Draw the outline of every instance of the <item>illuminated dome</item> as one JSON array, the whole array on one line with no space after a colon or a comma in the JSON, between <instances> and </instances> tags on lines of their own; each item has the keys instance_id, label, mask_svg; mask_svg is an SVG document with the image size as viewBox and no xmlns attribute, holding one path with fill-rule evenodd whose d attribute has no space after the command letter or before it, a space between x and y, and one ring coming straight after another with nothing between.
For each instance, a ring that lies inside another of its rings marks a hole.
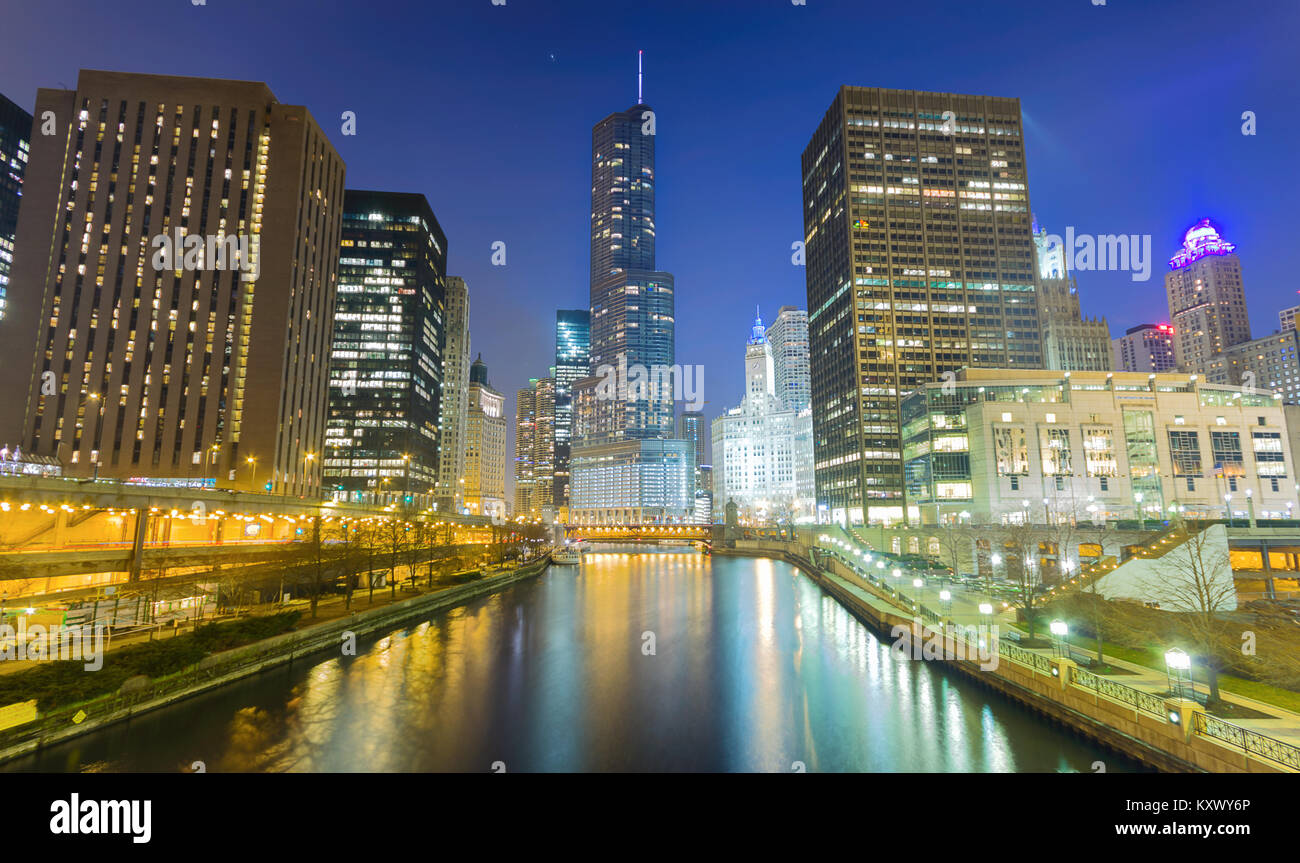
<instances>
[{"instance_id":1,"label":"illuminated dome","mask_svg":"<svg viewBox=\"0 0 1300 863\"><path fill-rule=\"evenodd\" d=\"M1186 231L1183 240L1183 248L1170 259L1170 269L1180 269L1208 255L1225 255L1233 253L1237 247L1222 238L1219 232L1211 223L1209 219L1202 219Z\"/></svg>"}]
</instances>

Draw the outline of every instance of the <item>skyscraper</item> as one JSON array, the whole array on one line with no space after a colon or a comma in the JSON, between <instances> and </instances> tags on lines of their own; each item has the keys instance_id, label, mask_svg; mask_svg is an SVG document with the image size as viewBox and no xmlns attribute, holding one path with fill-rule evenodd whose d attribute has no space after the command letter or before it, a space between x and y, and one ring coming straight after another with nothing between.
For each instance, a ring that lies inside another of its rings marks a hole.
<instances>
[{"instance_id":1,"label":"skyscraper","mask_svg":"<svg viewBox=\"0 0 1300 863\"><path fill-rule=\"evenodd\" d=\"M1129 328L1124 335L1113 340L1114 369L1118 371L1141 372L1164 372L1176 370L1177 366L1174 350L1174 329L1166 324L1141 324Z\"/></svg>"},{"instance_id":2,"label":"skyscraper","mask_svg":"<svg viewBox=\"0 0 1300 863\"><path fill-rule=\"evenodd\" d=\"M802 156L803 208L818 503L837 521L897 521L904 513L899 416L899 396L962 366L1040 368L1042 351L1019 99L849 87L841 88Z\"/></svg>"},{"instance_id":3,"label":"skyscraper","mask_svg":"<svg viewBox=\"0 0 1300 863\"><path fill-rule=\"evenodd\" d=\"M532 508L540 515L549 515L553 517L555 472L556 383L554 376L537 379L533 387L534 431L533 470L533 497Z\"/></svg>"},{"instance_id":4,"label":"skyscraper","mask_svg":"<svg viewBox=\"0 0 1300 863\"><path fill-rule=\"evenodd\" d=\"M469 325L469 295L464 279L450 275L447 279L445 334L443 356L443 378L442 382L437 506L440 511L460 512L464 507L462 479L465 475L466 424L469 405L470 336Z\"/></svg>"},{"instance_id":5,"label":"skyscraper","mask_svg":"<svg viewBox=\"0 0 1300 863\"><path fill-rule=\"evenodd\" d=\"M0 421L0 438L19 442L31 453L59 457L70 474L146 478L155 483L269 488L286 494L314 495L319 488L328 388L327 375L343 205L344 163L305 108L280 104L262 83L82 70L76 90L38 90L35 116L51 114L57 134L35 136L27 173L6 319L0 326L0 362L11 372L0 384L0 403L11 407Z\"/></svg>"},{"instance_id":6,"label":"skyscraper","mask_svg":"<svg viewBox=\"0 0 1300 863\"><path fill-rule=\"evenodd\" d=\"M326 488L338 499L362 500L376 495L428 507L438 479L438 437L443 366L447 240L424 194L349 190L345 192L338 289L334 313L333 345L330 355L330 389L324 477Z\"/></svg>"},{"instance_id":7,"label":"skyscraper","mask_svg":"<svg viewBox=\"0 0 1300 863\"><path fill-rule=\"evenodd\" d=\"M29 156L33 117L22 108L0 94L0 321L5 317L5 302L12 264L24 176Z\"/></svg>"},{"instance_id":8,"label":"skyscraper","mask_svg":"<svg viewBox=\"0 0 1300 863\"><path fill-rule=\"evenodd\" d=\"M504 410L505 396L490 386L487 367L480 355L470 367L469 404L466 427L464 494L465 506L469 513L502 519L506 517L505 484L507 465L507 428Z\"/></svg>"},{"instance_id":9,"label":"skyscraper","mask_svg":"<svg viewBox=\"0 0 1300 863\"><path fill-rule=\"evenodd\" d=\"M1182 370L1206 373L1226 349L1251 339L1240 264L1235 245L1226 241L1208 219L1202 219L1185 232L1182 247L1170 260L1170 272L1166 273L1165 284L1171 321L1175 337L1175 354Z\"/></svg>"},{"instance_id":10,"label":"skyscraper","mask_svg":"<svg viewBox=\"0 0 1300 863\"><path fill-rule=\"evenodd\" d=\"M712 454L709 439L710 426L702 412L687 410L678 415L676 437L687 443L693 453L693 491L695 500L693 516L694 523L708 523L712 510L712 473L711 464Z\"/></svg>"},{"instance_id":11,"label":"skyscraper","mask_svg":"<svg viewBox=\"0 0 1300 863\"><path fill-rule=\"evenodd\" d=\"M592 130L590 334L590 371L595 378L574 382L575 416L570 462L570 519L582 522L609 522L634 518L662 522L687 521L693 510L691 455L685 442L671 440L674 416L674 276L655 269L655 114L638 92L638 104L600 120ZM634 385L635 380L650 380L649 386Z\"/></svg>"},{"instance_id":12,"label":"skyscraper","mask_svg":"<svg viewBox=\"0 0 1300 863\"><path fill-rule=\"evenodd\" d=\"M787 521L814 515L813 441L811 411L792 411L775 393L774 357L760 318L756 318L745 351L746 391L740 405L713 420L712 469L718 507L735 502L745 518L763 522L775 519Z\"/></svg>"},{"instance_id":13,"label":"skyscraper","mask_svg":"<svg viewBox=\"0 0 1300 863\"><path fill-rule=\"evenodd\" d=\"M536 449L536 379L530 379L529 387L517 389L516 398L514 476L514 499L513 514L517 516L533 516L536 512L536 482L534 464Z\"/></svg>"},{"instance_id":14,"label":"skyscraper","mask_svg":"<svg viewBox=\"0 0 1300 863\"><path fill-rule=\"evenodd\" d=\"M573 429L573 383L590 375L590 312L585 309L575 310L558 310L556 314L555 380L556 400L555 445L555 462L553 499L557 507L567 506L569 494L571 445Z\"/></svg>"},{"instance_id":15,"label":"skyscraper","mask_svg":"<svg viewBox=\"0 0 1300 863\"><path fill-rule=\"evenodd\" d=\"M591 291L590 300L591 371L594 375L603 365L617 370L636 366L668 368L674 363L674 280L671 274L655 270L655 133L653 109L640 102L629 109L609 115L592 129ZM666 437L672 434L673 412L672 393L657 387L623 400L622 436L626 438Z\"/></svg>"},{"instance_id":16,"label":"skyscraper","mask_svg":"<svg viewBox=\"0 0 1300 863\"><path fill-rule=\"evenodd\" d=\"M678 416L676 437L689 443L694 454L696 468L710 463L708 452L708 429L703 412L697 411L684 411Z\"/></svg>"},{"instance_id":17,"label":"skyscraper","mask_svg":"<svg viewBox=\"0 0 1300 863\"><path fill-rule=\"evenodd\" d=\"M775 393L789 409L799 412L811 407L811 378L807 311L793 306L782 306L775 319L765 332L773 354L775 379L774 387Z\"/></svg>"},{"instance_id":18,"label":"skyscraper","mask_svg":"<svg viewBox=\"0 0 1300 863\"><path fill-rule=\"evenodd\" d=\"M1082 313L1077 281L1068 268L1063 246L1058 243L1049 245L1047 230L1039 228L1035 219L1033 226L1033 237L1037 253L1039 286L1039 308L1043 339L1044 368L1065 371L1110 371L1112 366L1112 352L1109 328L1105 318L1085 318Z\"/></svg>"}]
</instances>

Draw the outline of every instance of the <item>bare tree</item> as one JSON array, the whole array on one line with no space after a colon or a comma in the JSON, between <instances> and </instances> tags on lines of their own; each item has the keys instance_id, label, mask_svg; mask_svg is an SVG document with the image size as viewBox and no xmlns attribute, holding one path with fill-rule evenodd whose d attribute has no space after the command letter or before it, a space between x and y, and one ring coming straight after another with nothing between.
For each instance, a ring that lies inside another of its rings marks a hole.
<instances>
[{"instance_id":1,"label":"bare tree","mask_svg":"<svg viewBox=\"0 0 1300 863\"><path fill-rule=\"evenodd\" d=\"M1110 605L1100 593L1098 589L1098 583L1103 575L1109 561L1115 559L1105 553L1107 541L1115 541L1115 532L1105 519L1098 521L1088 521L1082 530L1088 541L1098 546L1101 552L1094 563L1098 570L1084 575L1081 568L1081 577L1086 579L1081 591L1088 596L1086 600L1076 605L1088 620L1094 634L1098 664L1104 664L1104 632L1107 627Z\"/></svg>"},{"instance_id":2,"label":"bare tree","mask_svg":"<svg viewBox=\"0 0 1300 863\"><path fill-rule=\"evenodd\" d=\"M1041 583L1033 563L1033 558L1038 546L1041 529L1027 521L1009 524L1001 528L1000 537L1005 558L1004 563L1009 578L1019 589L1012 603L1024 618L1028 626L1029 638L1034 639L1038 622L1042 614L1042 601L1038 589Z\"/></svg>"},{"instance_id":3,"label":"bare tree","mask_svg":"<svg viewBox=\"0 0 1300 863\"><path fill-rule=\"evenodd\" d=\"M386 518L381 525L381 544L385 555L389 558L388 563L390 594L391 600L395 601L396 597L397 575L397 568L402 561L408 540L408 527L406 521L394 514Z\"/></svg>"},{"instance_id":4,"label":"bare tree","mask_svg":"<svg viewBox=\"0 0 1300 863\"><path fill-rule=\"evenodd\" d=\"M938 527L942 553L942 562L951 568L954 580L961 577L960 567L963 550L970 551L972 537L970 529L958 523L950 521Z\"/></svg>"},{"instance_id":5,"label":"bare tree","mask_svg":"<svg viewBox=\"0 0 1300 863\"><path fill-rule=\"evenodd\" d=\"M1140 587L1146 595L1174 614L1175 626L1192 648L1193 657L1205 667L1209 689L1209 703L1219 701L1218 674L1235 659L1237 646L1223 636L1223 614L1235 605L1236 591L1225 533L1216 526L1190 525L1178 518L1176 536L1185 536L1184 540L1170 549L1153 564L1151 576L1141 582Z\"/></svg>"},{"instance_id":6,"label":"bare tree","mask_svg":"<svg viewBox=\"0 0 1300 863\"><path fill-rule=\"evenodd\" d=\"M373 553L371 548L366 547L372 542L369 532L361 521L343 519L334 527L339 568L344 578L345 600L345 609L351 610L353 594L357 587L361 573L365 568L368 557Z\"/></svg>"}]
</instances>

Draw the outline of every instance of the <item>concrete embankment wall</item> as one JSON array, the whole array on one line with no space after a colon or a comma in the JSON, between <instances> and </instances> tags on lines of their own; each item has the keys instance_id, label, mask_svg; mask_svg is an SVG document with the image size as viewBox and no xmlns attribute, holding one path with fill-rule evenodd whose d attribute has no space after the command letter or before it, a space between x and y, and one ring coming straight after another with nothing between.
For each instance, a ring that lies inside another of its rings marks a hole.
<instances>
[{"instance_id":1,"label":"concrete embankment wall","mask_svg":"<svg viewBox=\"0 0 1300 863\"><path fill-rule=\"evenodd\" d=\"M345 618L305 626L294 631L205 657L193 670L146 690L142 698L122 705L123 696L109 696L82 706L88 716L81 723L74 723L69 709L38 719L29 729L18 728L0 751L0 763L169 705L312 654L341 650L345 632L360 636L375 633L444 608L460 605L543 573L550 564L547 558L513 571L375 609L361 610Z\"/></svg>"},{"instance_id":2,"label":"concrete embankment wall","mask_svg":"<svg viewBox=\"0 0 1300 863\"><path fill-rule=\"evenodd\" d=\"M935 659L974 681L1014 699L1043 716L1106 747L1164 772L1278 773L1287 771L1198 735L1165 720L1031 666L1000 656L997 669L981 670L979 660ZM892 643L896 625L912 631L913 619L863 601L809 561L806 547L793 543L740 541L735 548L714 548L714 554L776 557L796 566L877 634ZM830 559L830 571L841 580L884 600L886 596L837 560ZM944 657L966 655L951 637L943 636Z\"/></svg>"}]
</instances>

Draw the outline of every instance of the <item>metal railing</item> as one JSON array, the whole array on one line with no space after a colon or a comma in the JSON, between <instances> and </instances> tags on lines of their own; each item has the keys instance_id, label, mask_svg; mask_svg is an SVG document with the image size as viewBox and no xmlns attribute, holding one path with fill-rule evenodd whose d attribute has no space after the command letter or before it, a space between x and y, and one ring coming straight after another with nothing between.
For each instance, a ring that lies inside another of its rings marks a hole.
<instances>
[{"instance_id":1,"label":"metal railing","mask_svg":"<svg viewBox=\"0 0 1300 863\"><path fill-rule=\"evenodd\" d=\"M1077 667L1072 667L1070 683L1093 690L1107 697L1164 719L1167 713L1163 698L1116 682Z\"/></svg>"},{"instance_id":2,"label":"metal railing","mask_svg":"<svg viewBox=\"0 0 1300 863\"><path fill-rule=\"evenodd\" d=\"M1197 710L1193 715L1192 730L1203 737L1241 749L1245 753L1300 771L1300 747L1274 739ZM1069 682L1166 721L1169 711L1164 697L1139 690L1078 667L1071 666ZM1052 671L1052 662L1049 657L998 638L997 647L999 655L1049 675ZM822 553L840 559L853 570L862 574L910 608L913 604L910 598L874 578L870 572L865 572L851 559L833 549L818 549ZM926 606L918 606L922 619L928 622L942 624L942 618ZM951 635L964 641L961 628L957 628Z\"/></svg>"},{"instance_id":3,"label":"metal railing","mask_svg":"<svg viewBox=\"0 0 1300 863\"><path fill-rule=\"evenodd\" d=\"M1201 712L1194 714L1193 727L1196 733L1240 748L1243 752L1276 762L1294 770L1300 771L1300 748L1249 730Z\"/></svg>"}]
</instances>

